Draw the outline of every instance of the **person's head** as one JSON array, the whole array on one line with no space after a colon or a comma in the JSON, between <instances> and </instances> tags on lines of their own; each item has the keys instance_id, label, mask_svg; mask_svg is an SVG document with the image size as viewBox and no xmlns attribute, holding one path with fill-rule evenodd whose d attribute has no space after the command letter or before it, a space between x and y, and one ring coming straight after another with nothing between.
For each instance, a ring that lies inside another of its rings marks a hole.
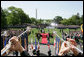
<instances>
[{"instance_id":1,"label":"person's head","mask_svg":"<svg viewBox=\"0 0 84 57\"><path fill-rule=\"evenodd\" d=\"M45 33L44 29L43 31L42 29L42 33Z\"/></svg>"},{"instance_id":2,"label":"person's head","mask_svg":"<svg viewBox=\"0 0 84 57\"><path fill-rule=\"evenodd\" d=\"M36 54L36 50L34 48L33 53L35 56Z\"/></svg>"},{"instance_id":3,"label":"person's head","mask_svg":"<svg viewBox=\"0 0 84 57\"><path fill-rule=\"evenodd\" d=\"M65 35L66 36L67 36L66 32Z\"/></svg>"}]
</instances>

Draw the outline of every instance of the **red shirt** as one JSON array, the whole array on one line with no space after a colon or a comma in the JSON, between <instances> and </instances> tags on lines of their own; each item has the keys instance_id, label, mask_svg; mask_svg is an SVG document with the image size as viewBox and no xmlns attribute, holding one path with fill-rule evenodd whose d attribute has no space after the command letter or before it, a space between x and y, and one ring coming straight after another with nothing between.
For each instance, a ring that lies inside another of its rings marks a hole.
<instances>
[{"instance_id":1,"label":"red shirt","mask_svg":"<svg viewBox=\"0 0 84 57\"><path fill-rule=\"evenodd\" d=\"M41 43L46 44L48 43L47 38L48 33L41 33L42 37L42 39Z\"/></svg>"}]
</instances>

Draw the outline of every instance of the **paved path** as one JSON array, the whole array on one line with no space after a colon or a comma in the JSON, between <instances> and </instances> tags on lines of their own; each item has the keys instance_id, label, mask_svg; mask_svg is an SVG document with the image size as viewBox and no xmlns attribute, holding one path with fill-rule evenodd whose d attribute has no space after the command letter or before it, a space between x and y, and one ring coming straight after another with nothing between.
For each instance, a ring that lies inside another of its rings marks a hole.
<instances>
[{"instance_id":1,"label":"paved path","mask_svg":"<svg viewBox=\"0 0 84 57\"><path fill-rule=\"evenodd\" d=\"M46 45L40 45L40 53L47 55L49 54L47 53L48 51L48 46ZM51 53L53 55L55 55L55 50L53 46L54 45L50 45L51 50L52 48ZM30 55L32 55L32 51L28 51ZM9 55L9 56L13 56L13 53L12 53L10 54ZM20 57L20 52L19 55ZM29 46L30 46L30 45L29 44ZM14 54L14 56L15 56L15 55Z\"/></svg>"},{"instance_id":2,"label":"paved path","mask_svg":"<svg viewBox=\"0 0 84 57\"><path fill-rule=\"evenodd\" d=\"M48 46L46 45L40 45L40 53L48 55ZM51 54L54 55L55 55L55 50L53 46L54 45L50 45L51 50ZM31 53L30 52L30 54L31 54Z\"/></svg>"},{"instance_id":3,"label":"paved path","mask_svg":"<svg viewBox=\"0 0 84 57\"><path fill-rule=\"evenodd\" d=\"M48 46L46 45L40 45L40 53L44 54L48 56L48 52L47 54L48 50ZM50 45L51 50L51 54L54 55L55 55L55 50L53 46L54 45ZM28 51L30 55L32 55L32 51ZM9 55L9 56L13 56L13 53L12 53L10 54ZM79 50L80 48L80 46L78 45ZM20 57L20 52L19 55ZM30 48L30 45L29 46ZM14 54L14 56L15 56L15 55Z\"/></svg>"}]
</instances>

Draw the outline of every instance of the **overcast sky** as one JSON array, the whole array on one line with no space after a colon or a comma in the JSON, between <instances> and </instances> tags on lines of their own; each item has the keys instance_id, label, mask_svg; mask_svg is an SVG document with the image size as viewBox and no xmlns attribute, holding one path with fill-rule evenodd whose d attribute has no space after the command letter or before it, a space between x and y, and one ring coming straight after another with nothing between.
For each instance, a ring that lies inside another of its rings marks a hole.
<instances>
[{"instance_id":1,"label":"overcast sky","mask_svg":"<svg viewBox=\"0 0 84 57\"><path fill-rule=\"evenodd\" d=\"M83 15L83 1L1 1L1 6L3 9L7 8L11 6L16 6L14 7L22 8L23 9L25 13L29 15L29 17L34 17L34 19L36 15L34 14L36 14L36 10L34 9L37 9L38 15L37 13L37 18L40 19L40 18L43 19L52 19L56 16L62 16L64 18L68 18L75 14L77 14L78 11L80 15Z\"/></svg>"}]
</instances>

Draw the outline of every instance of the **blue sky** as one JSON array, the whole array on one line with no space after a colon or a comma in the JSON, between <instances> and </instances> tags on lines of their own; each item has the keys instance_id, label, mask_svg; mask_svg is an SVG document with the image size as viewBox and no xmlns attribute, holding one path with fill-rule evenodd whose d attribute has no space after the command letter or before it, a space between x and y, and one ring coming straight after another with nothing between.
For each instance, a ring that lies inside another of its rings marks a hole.
<instances>
[{"instance_id":1,"label":"blue sky","mask_svg":"<svg viewBox=\"0 0 84 57\"><path fill-rule=\"evenodd\" d=\"M1 1L1 7L4 8L2 9L7 8L11 6L14 6L20 8L22 8L23 9L25 13L29 15L29 17L35 17L36 16L35 13L36 15L35 10L36 11L35 9L37 9L38 14L37 15L38 15L37 18L40 19L40 18L43 19L52 19L56 16L62 16L64 18L68 18L75 14L77 14L78 11L80 15L83 15L83 1Z\"/></svg>"}]
</instances>

